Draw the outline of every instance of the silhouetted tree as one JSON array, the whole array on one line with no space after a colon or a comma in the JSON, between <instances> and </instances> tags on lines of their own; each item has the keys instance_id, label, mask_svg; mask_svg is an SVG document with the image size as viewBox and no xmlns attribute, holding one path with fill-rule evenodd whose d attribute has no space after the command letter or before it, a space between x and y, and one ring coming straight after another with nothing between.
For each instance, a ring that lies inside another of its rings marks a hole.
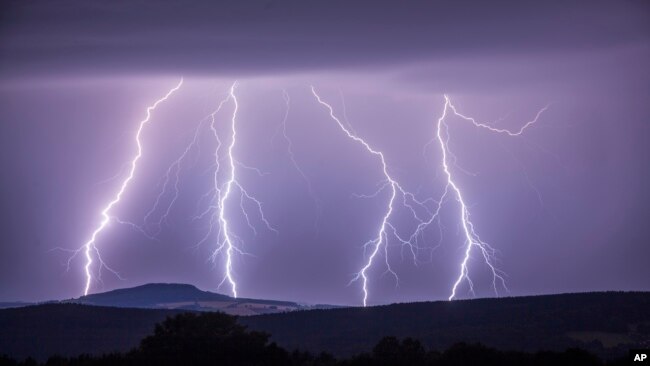
<instances>
[{"instance_id":1,"label":"silhouetted tree","mask_svg":"<svg viewBox=\"0 0 650 366\"><path fill-rule=\"evenodd\" d=\"M0 366L14 366L18 363L15 360L5 355L0 355Z\"/></svg>"},{"instance_id":2,"label":"silhouetted tree","mask_svg":"<svg viewBox=\"0 0 650 366\"><path fill-rule=\"evenodd\" d=\"M143 339L136 357L141 364L158 365L224 365L228 366L245 365L286 365L289 361L288 353L274 344L267 344L269 335L259 332L248 332L245 327L237 323L236 318L222 313L215 312L198 314L194 313L180 314L157 325L153 335Z\"/></svg>"},{"instance_id":3,"label":"silhouetted tree","mask_svg":"<svg viewBox=\"0 0 650 366\"><path fill-rule=\"evenodd\" d=\"M387 366L412 365L414 366L423 365L425 361L426 351L419 341L408 338L404 339L401 343L394 337L385 337L374 347L372 356L373 358L374 365Z\"/></svg>"},{"instance_id":4,"label":"silhouetted tree","mask_svg":"<svg viewBox=\"0 0 650 366\"><path fill-rule=\"evenodd\" d=\"M400 341L395 337L386 337L380 340L370 353L360 354L345 360L337 360L325 352L315 356L308 352L295 351L290 354L273 343L269 343L269 335L249 330L237 323L237 318L221 313L188 313L169 318L155 327L154 334L142 340L139 347L125 354L116 353L99 356L82 355L74 358L51 356L43 366L157 366L176 365L201 366L205 365L228 366L424 366L462 366L467 365L496 366L519 366L523 365L540 366L599 366L603 364L597 357L586 351L578 349L569 349L563 352L544 352L532 353L502 351L477 344L457 343L443 352L427 351L420 341L408 337ZM5 356L0 356L0 366L35 366L39 364L33 359L29 358L21 362L17 362ZM627 360L621 359L606 364L612 366L625 365Z\"/></svg>"}]
</instances>

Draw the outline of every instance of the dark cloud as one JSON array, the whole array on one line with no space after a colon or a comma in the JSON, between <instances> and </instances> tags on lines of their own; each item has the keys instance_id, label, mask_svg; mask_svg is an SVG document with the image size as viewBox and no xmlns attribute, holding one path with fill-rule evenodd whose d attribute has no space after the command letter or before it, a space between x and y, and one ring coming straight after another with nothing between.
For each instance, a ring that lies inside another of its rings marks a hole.
<instances>
[{"instance_id":1,"label":"dark cloud","mask_svg":"<svg viewBox=\"0 0 650 366\"><path fill-rule=\"evenodd\" d=\"M486 2L464 1L419 1L400 4L393 1L192 1L75 1L54 2L20 1L5 2L0 37L0 66L5 76L95 73L180 73L231 74L275 72L393 64L397 63L512 54L538 55L544 53L600 49L645 43L650 30L650 8L646 1L576 1L552 2L507 0Z\"/></svg>"}]
</instances>

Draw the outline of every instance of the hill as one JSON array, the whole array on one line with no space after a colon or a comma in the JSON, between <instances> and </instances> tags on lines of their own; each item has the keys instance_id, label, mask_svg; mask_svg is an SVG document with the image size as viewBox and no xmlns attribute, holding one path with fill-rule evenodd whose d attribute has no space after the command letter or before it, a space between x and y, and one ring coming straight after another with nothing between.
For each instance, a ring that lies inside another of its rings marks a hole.
<instances>
[{"instance_id":1,"label":"hill","mask_svg":"<svg viewBox=\"0 0 650 366\"><path fill-rule=\"evenodd\" d=\"M6 354L17 359L22 359L29 356L42 360L52 355L72 356L84 353L97 355L115 351L125 351L137 346L140 340L153 332L155 325L168 317L183 312L178 310L133 309L88 306L76 304L45 304L0 310L0 354Z\"/></svg>"},{"instance_id":2,"label":"hill","mask_svg":"<svg viewBox=\"0 0 650 366\"><path fill-rule=\"evenodd\" d=\"M268 332L279 345L287 349L298 348L315 352L326 351L339 356L349 356L370 348L384 336L411 337L420 340L425 346L435 349L445 349L457 342L477 342L499 349L531 352L541 350L564 350L569 347L580 347L606 358L615 357L627 354L629 348L650 347L650 292L601 292L536 296L395 304L366 308L351 308L305 311L274 315L265 315L239 319L252 329Z\"/></svg>"},{"instance_id":3,"label":"hill","mask_svg":"<svg viewBox=\"0 0 650 366\"><path fill-rule=\"evenodd\" d=\"M287 313L240 317L238 321L253 330L268 332L281 347L290 350L297 348L314 352L327 351L337 356L343 357L370 350L383 336L410 337L421 340L426 347L441 350L461 341L478 342L502 350L531 351L544 350L563 350L569 347L581 347L606 358L626 355L629 348L648 348L650 344L650 292L606 292L472 300L397 304L365 308L345 308L322 310L295 311ZM139 339L153 330L154 324L168 316L185 310L114 308L73 304L47 304L35 306L0 310L0 351L18 359L30 355L41 359L55 353L69 356L84 353L99 354L113 350L124 351L136 346Z\"/></svg>"},{"instance_id":4,"label":"hill","mask_svg":"<svg viewBox=\"0 0 650 366\"><path fill-rule=\"evenodd\" d=\"M22 302L0 302L0 309L13 308L18 307L22 307L32 305L32 303Z\"/></svg>"},{"instance_id":5,"label":"hill","mask_svg":"<svg viewBox=\"0 0 650 366\"><path fill-rule=\"evenodd\" d=\"M186 284L148 284L131 288L119 289L97 294L93 294L74 299L61 301L65 303L73 303L89 305L134 308L171 309L198 311L221 311L228 314L244 316L271 313L276 313L304 309L301 305L292 302L239 298L233 298L226 295L200 290L194 286Z\"/></svg>"}]
</instances>

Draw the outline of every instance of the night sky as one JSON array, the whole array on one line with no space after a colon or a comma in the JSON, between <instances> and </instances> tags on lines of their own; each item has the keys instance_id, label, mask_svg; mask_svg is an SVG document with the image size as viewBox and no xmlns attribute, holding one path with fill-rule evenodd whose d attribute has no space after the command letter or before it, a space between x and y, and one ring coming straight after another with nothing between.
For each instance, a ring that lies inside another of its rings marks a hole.
<instances>
[{"instance_id":1,"label":"night sky","mask_svg":"<svg viewBox=\"0 0 650 366\"><path fill-rule=\"evenodd\" d=\"M223 257L208 261L217 235L196 246L207 233L209 220L192 220L209 202L200 199L210 188L214 143L204 120L238 79L237 160L262 172L240 168L238 180L262 202L266 217L279 234L266 230L253 209L250 221L259 229L255 236L238 210L238 196L226 212L250 256L235 256L233 266L240 296L303 302L360 305L362 297L360 282L348 283L365 262L363 244L375 236L390 197L385 190L372 199L354 196L374 193L383 178L379 161L343 133L310 93L311 84L371 147L384 152L392 176L421 199L439 197L445 185L439 146L431 144L447 93L461 112L496 127L517 129L546 105L551 105L522 136L511 137L476 128L460 118L449 117L449 147L457 159L451 169L467 203L476 231L497 250L498 267L505 272L509 290L500 296L611 290L650 290L650 242L648 238L650 170L650 7L647 1L430 1L397 3L393 1L122 1L4 1L0 12L0 301L35 301L76 297L84 291L83 254L74 258L67 269L68 251L81 247L101 220L100 210L114 196L136 151L134 134L148 107L185 77L183 87L155 110L142 135L143 153L132 182L111 214L155 232L162 208L143 223L163 185L166 170L185 149L202 120L198 143L181 165L178 198L155 241L126 225L111 223L96 242L104 259L123 279L105 271L90 289L96 292L154 282L191 283L204 290L229 293L228 285L217 289L225 271ZM464 249L456 201L450 199L441 212L442 238L436 225L426 231L421 251L417 262L394 241L389 241L389 262L400 279L397 287L381 256L369 272L369 304L448 299ZM488 269L476 252L469 263L477 297L495 296ZM291 97L286 129L296 161L312 187L293 166L281 128L286 109L283 90ZM216 117L225 144L233 105L227 104ZM398 210L392 224L407 233L414 224L403 208ZM459 298L472 297L465 282L459 289Z\"/></svg>"}]
</instances>

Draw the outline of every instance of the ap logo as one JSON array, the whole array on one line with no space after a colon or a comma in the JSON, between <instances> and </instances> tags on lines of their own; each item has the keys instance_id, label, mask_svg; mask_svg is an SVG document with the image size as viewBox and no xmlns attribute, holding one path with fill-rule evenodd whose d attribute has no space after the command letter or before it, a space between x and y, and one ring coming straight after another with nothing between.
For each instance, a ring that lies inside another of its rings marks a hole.
<instances>
[{"instance_id":1,"label":"ap logo","mask_svg":"<svg viewBox=\"0 0 650 366\"><path fill-rule=\"evenodd\" d=\"M649 350L630 350L630 359L631 357L633 363L636 364L650 364L649 354L650 354Z\"/></svg>"}]
</instances>

